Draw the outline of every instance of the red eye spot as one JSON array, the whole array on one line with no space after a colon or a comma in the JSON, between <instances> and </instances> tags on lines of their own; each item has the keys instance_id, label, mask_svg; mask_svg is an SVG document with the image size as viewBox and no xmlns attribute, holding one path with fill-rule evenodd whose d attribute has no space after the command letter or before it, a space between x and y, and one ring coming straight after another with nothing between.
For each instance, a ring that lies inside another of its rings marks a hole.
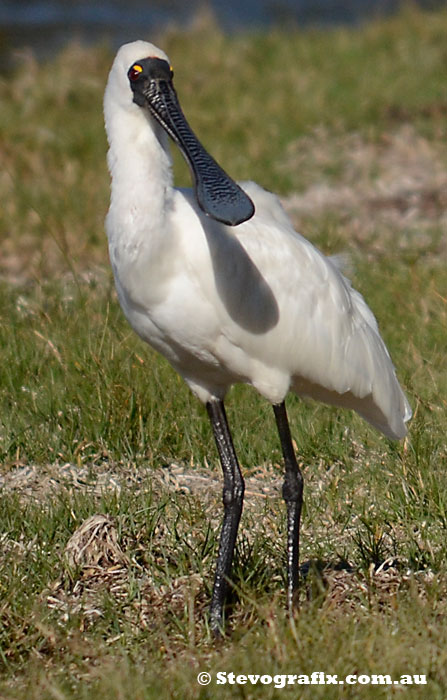
<instances>
[{"instance_id":1,"label":"red eye spot","mask_svg":"<svg viewBox=\"0 0 447 700\"><path fill-rule=\"evenodd\" d=\"M140 76L143 70L141 66L139 64L135 64L129 69L128 73L128 77L131 82L136 81Z\"/></svg>"}]
</instances>

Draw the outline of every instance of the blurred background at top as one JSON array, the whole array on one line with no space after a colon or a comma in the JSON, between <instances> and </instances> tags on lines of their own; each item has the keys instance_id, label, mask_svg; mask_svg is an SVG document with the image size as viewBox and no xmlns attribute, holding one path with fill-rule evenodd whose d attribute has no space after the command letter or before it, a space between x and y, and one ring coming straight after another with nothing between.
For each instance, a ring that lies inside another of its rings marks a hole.
<instances>
[{"instance_id":1,"label":"blurred background at top","mask_svg":"<svg viewBox=\"0 0 447 700\"><path fill-rule=\"evenodd\" d=\"M73 40L86 44L106 42L115 48L122 43L139 38L148 38L168 29L190 29L211 17L223 31L231 33L259 29L333 26L342 24L355 25L377 17L389 15L410 4L433 9L447 4L446 0L225 0L0 0L0 42L3 67L10 61L18 50L31 49L39 58L47 58Z\"/></svg>"}]
</instances>

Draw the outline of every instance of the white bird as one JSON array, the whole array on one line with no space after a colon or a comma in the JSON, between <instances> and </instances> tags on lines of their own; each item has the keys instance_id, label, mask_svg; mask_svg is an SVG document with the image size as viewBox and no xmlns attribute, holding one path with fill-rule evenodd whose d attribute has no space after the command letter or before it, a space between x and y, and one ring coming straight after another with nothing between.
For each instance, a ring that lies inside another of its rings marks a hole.
<instances>
[{"instance_id":1,"label":"white bird","mask_svg":"<svg viewBox=\"0 0 447 700\"><path fill-rule=\"evenodd\" d=\"M395 371L371 310L333 263L295 231L277 197L250 181L237 185L208 154L192 132L180 108L173 85L173 70L165 53L150 43L138 41L120 47L111 69L104 97L105 122L109 145L108 164L111 175L111 201L106 223L110 255L119 301L128 320L139 336L164 355L206 407L211 421L224 474L224 515L210 611L210 628L218 635L223 627L223 609L244 495L244 483L232 442L223 403L227 391L236 381L250 384L273 405L285 463L283 494L287 507L288 605L293 606L298 582L299 529L302 500L303 480L294 454L284 401L288 391L354 410L389 438L398 439L405 436L411 409L397 381ZM194 190L174 188L168 135L178 144L194 175Z\"/></svg>"}]
</instances>

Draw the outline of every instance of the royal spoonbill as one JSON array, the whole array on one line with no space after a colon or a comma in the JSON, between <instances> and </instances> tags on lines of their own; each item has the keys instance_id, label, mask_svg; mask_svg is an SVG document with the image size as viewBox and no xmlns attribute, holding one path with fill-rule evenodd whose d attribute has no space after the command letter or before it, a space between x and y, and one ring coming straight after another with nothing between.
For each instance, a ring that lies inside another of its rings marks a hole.
<instances>
[{"instance_id":1,"label":"royal spoonbill","mask_svg":"<svg viewBox=\"0 0 447 700\"><path fill-rule=\"evenodd\" d=\"M150 43L138 41L120 47L111 69L104 97L104 116L109 145L108 164L111 175L111 200L106 222L110 256L119 300L127 319L140 337L165 356L205 406L209 415L223 471L223 520L210 611L210 628L218 635L222 627L223 611L244 495L244 484L224 408L224 398L230 386L239 381L250 384L273 405L285 466L283 493L287 511L287 602L292 609L298 584L299 532L304 481L294 454L284 400L288 391L354 410L389 438L403 438L411 412L370 308L332 262L295 231L277 197L252 182L235 183L200 144L183 115L173 84L173 70L165 53ZM178 189L173 186L169 137L177 144L189 165L194 179L194 189Z\"/></svg>"}]
</instances>

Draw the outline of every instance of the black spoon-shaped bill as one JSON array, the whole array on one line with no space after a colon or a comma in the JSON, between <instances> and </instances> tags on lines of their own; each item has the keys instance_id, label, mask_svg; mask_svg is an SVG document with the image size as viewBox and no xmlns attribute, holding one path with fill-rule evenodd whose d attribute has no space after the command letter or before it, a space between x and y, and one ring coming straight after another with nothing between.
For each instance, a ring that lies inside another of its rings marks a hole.
<instances>
[{"instance_id":1,"label":"black spoon-shaped bill","mask_svg":"<svg viewBox=\"0 0 447 700\"><path fill-rule=\"evenodd\" d=\"M155 118L179 147L192 172L198 204L207 215L227 225L235 226L251 218L255 211L253 202L237 183L225 172L205 149L195 135L188 123L181 108L172 82L161 79L144 80L144 84L131 84L134 94L134 101L141 106L146 105Z\"/></svg>"}]
</instances>

